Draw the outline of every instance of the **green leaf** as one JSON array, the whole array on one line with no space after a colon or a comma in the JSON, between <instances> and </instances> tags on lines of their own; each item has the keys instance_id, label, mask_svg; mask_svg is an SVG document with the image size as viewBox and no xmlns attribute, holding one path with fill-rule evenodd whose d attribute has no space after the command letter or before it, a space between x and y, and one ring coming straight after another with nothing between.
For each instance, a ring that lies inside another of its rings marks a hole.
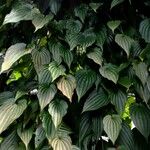
<instances>
[{"instance_id":1,"label":"green leaf","mask_svg":"<svg viewBox=\"0 0 150 150\"><path fill-rule=\"evenodd\" d=\"M35 147L36 149L41 146L41 145L45 139L46 137L45 132L42 126L40 126L36 129L35 134Z\"/></svg>"},{"instance_id":2,"label":"green leaf","mask_svg":"<svg viewBox=\"0 0 150 150\"><path fill-rule=\"evenodd\" d=\"M51 12L55 14L55 16L58 12L61 6L61 1L57 0L51 0L49 3L50 8Z\"/></svg>"},{"instance_id":3,"label":"green leaf","mask_svg":"<svg viewBox=\"0 0 150 150\"><path fill-rule=\"evenodd\" d=\"M139 62L141 63L136 64L138 63L135 63L134 62L133 67L135 71L136 76L140 79L143 85L144 86L147 80L148 76L148 69L147 71L148 67L144 62Z\"/></svg>"},{"instance_id":4,"label":"green leaf","mask_svg":"<svg viewBox=\"0 0 150 150\"><path fill-rule=\"evenodd\" d=\"M149 43L150 41L150 19L144 19L140 24L139 31L142 37L145 41Z\"/></svg>"},{"instance_id":5,"label":"green leaf","mask_svg":"<svg viewBox=\"0 0 150 150\"><path fill-rule=\"evenodd\" d=\"M70 33L79 33L82 27L82 23L80 21L76 20L71 20L71 19L67 21L66 28Z\"/></svg>"},{"instance_id":6,"label":"green leaf","mask_svg":"<svg viewBox=\"0 0 150 150\"><path fill-rule=\"evenodd\" d=\"M26 108L27 107L27 103L26 100L21 100L16 104L14 99L11 100L13 101L8 101L8 103L4 103L4 104L0 106L0 119L1 117L0 122L0 134L9 127L10 124L14 122L17 118L19 118Z\"/></svg>"},{"instance_id":7,"label":"green leaf","mask_svg":"<svg viewBox=\"0 0 150 150\"><path fill-rule=\"evenodd\" d=\"M48 68L51 74L52 80L52 82L60 76L65 75L66 68L65 70L64 66L58 64L58 63L54 61L49 64L49 68Z\"/></svg>"},{"instance_id":8,"label":"green leaf","mask_svg":"<svg viewBox=\"0 0 150 150\"><path fill-rule=\"evenodd\" d=\"M90 3L89 6L96 12L98 8L102 6L104 4L102 3Z\"/></svg>"},{"instance_id":9,"label":"green leaf","mask_svg":"<svg viewBox=\"0 0 150 150\"><path fill-rule=\"evenodd\" d=\"M122 3L123 2L125 1L123 0L112 0L111 5L111 9L116 6Z\"/></svg>"},{"instance_id":10,"label":"green leaf","mask_svg":"<svg viewBox=\"0 0 150 150\"><path fill-rule=\"evenodd\" d=\"M134 141L133 137L132 132L128 124L124 122L122 124L122 128L119 135L117 142L118 143L120 144L118 145L124 145L126 149L127 150L134 150Z\"/></svg>"},{"instance_id":11,"label":"green leaf","mask_svg":"<svg viewBox=\"0 0 150 150\"><path fill-rule=\"evenodd\" d=\"M112 31L114 34L115 29L118 28L121 23L121 21L119 20L115 20L107 22L107 25Z\"/></svg>"},{"instance_id":12,"label":"green leaf","mask_svg":"<svg viewBox=\"0 0 150 150\"><path fill-rule=\"evenodd\" d=\"M119 76L119 72L118 71L117 66L114 65L109 63L110 64L106 64L99 69L101 75L105 78L107 78L107 79L112 81L116 84L118 80Z\"/></svg>"},{"instance_id":13,"label":"green leaf","mask_svg":"<svg viewBox=\"0 0 150 150\"><path fill-rule=\"evenodd\" d=\"M89 114L86 113L82 115L80 123L79 134L79 143L81 143L86 136L91 132L91 120Z\"/></svg>"},{"instance_id":14,"label":"green leaf","mask_svg":"<svg viewBox=\"0 0 150 150\"><path fill-rule=\"evenodd\" d=\"M51 143L51 145L53 149L54 150L72 150L71 140L69 136L63 136L65 137L54 138Z\"/></svg>"},{"instance_id":15,"label":"green leaf","mask_svg":"<svg viewBox=\"0 0 150 150\"><path fill-rule=\"evenodd\" d=\"M103 59L102 54L102 50L98 48L95 48L95 49L87 54L87 57L91 59L96 63L100 65L102 65Z\"/></svg>"},{"instance_id":16,"label":"green leaf","mask_svg":"<svg viewBox=\"0 0 150 150\"><path fill-rule=\"evenodd\" d=\"M127 94L124 92L120 90L119 89L116 93L112 93L111 96L111 101L114 106L115 104L116 110L117 110L119 114L123 113L123 111L124 111L127 99Z\"/></svg>"},{"instance_id":17,"label":"green leaf","mask_svg":"<svg viewBox=\"0 0 150 150\"><path fill-rule=\"evenodd\" d=\"M108 97L102 89L101 90L92 92L85 102L84 105L82 113L83 112L90 111L99 109L100 108L108 104L109 102L109 101Z\"/></svg>"},{"instance_id":18,"label":"green leaf","mask_svg":"<svg viewBox=\"0 0 150 150\"><path fill-rule=\"evenodd\" d=\"M53 122L56 128L58 128L58 127L62 121L63 116L67 113L67 110L68 106L66 102L62 100L54 99L56 100L51 101L49 105L48 111L49 113L52 117Z\"/></svg>"},{"instance_id":19,"label":"green leaf","mask_svg":"<svg viewBox=\"0 0 150 150\"><path fill-rule=\"evenodd\" d=\"M150 113L149 109L148 109L144 106L140 104L133 104L132 106L131 104L130 111L130 115L133 122L136 127L145 138L148 139L148 137L150 133L150 127L149 129L150 125Z\"/></svg>"},{"instance_id":20,"label":"green leaf","mask_svg":"<svg viewBox=\"0 0 150 150\"><path fill-rule=\"evenodd\" d=\"M54 97L57 91L56 86L53 84L49 85L48 87L46 86L40 86L38 93L37 97L38 95L38 97L41 110L42 111L51 101Z\"/></svg>"},{"instance_id":21,"label":"green leaf","mask_svg":"<svg viewBox=\"0 0 150 150\"><path fill-rule=\"evenodd\" d=\"M76 75L76 79L77 83L76 91L78 96L78 100L80 100L83 95L90 89L96 80L96 76L95 72L94 72L91 70L79 70Z\"/></svg>"},{"instance_id":22,"label":"green leaf","mask_svg":"<svg viewBox=\"0 0 150 150\"><path fill-rule=\"evenodd\" d=\"M80 150L80 148L76 147L78 146L72 145L72 149L70 150Z\"/></svg>"},{"instance_id":23,"label":"green leaf","mask_svg":"<svg viewBox=\"0 0 150 150\"><path fill-rule=\"evenodd\" d=\"M50 22L53 18L53 16L54 15L50 14L46 16L43 15L43 13L42 15L38 9L34 9L35 11L33 16L32 23L35 27L35 32L40 29L44 26L49 23L49 20Z\"/></svg>"},{"instance_id":24,"label":"green leaf","mask_svg":"<svg viewBox=\"0 0 150 150\"><path fill-rule=\"evenodd\" d=\"M103 122L102 117L97 115L97 116L92 117L92 131L94 132L94 136L96 139L97 140L100 138L103 131Z\"/></svg>"},{"instance_id":25,"label":"green leaf","mask_svg":"<svg viewBox=\"0 0 150 150\"><path fill-rule=\"evenodd\" d=\"M75 16L80 18L80 19L83 23L87 15L88 10L88 6L84 4L81 4L81 5L75 8L74 13L75 11Z\"/></svg>"},{"instance_id":26,"label":"green leaf","mask_svg":"<svg viewBox=\"0 0 150 150\"><path fill-rule=\"evenodd\" d=\"M7 103L7 101L11 101L13 99L10 99L14 97L14 96L13 92L7 91L3 91L5 92L0 93L0 105L4 104L2 103Z\"/></svg>"},{"instance_id":27,"label":"green leaf","mask_svg":"<svg viewBox=\"0 0 150 150\"><path fill-rule=\"evenodd\" d=\"M122 121L119 115L111 114L113 115L109 115L105 116L103 120L104 130L110 139L113 143L114 145L116 140L117 139L121 129L121 125Z\"/></svg>"},{"instance_id":28,"label":"green leaf","mask_svg":"<svg viewBox=\"0 0 150 150\"><path fill-rule=\"evenodd\" d=\"M41 117L42 123L42 125L45 131L47 137L50 142L53 138L54 138L56 134L56 130L51 116L48 112L44 112Z\"/></svg>"},{"instance_id":29,"label":"green leaf","mask_svg":"<svg viewBox=\"0 0 150 150\"><path fill-rule=\"evenodd\" d=\"M76 87L76 81L75 77L71 75L68 75L63 77L57 82L57 86L58 88L63 94L64 95L71 101L72 101L72 97L74 93L74 91Z\"/></svg>"},{"instance_id":30,"label":"green leaf","mask_svg":"<svg viewBox=\"0 0 150 150\"><path fill-rule=\"evenodd\" d=\"M25 49L26 45L27 44L21 43L17 43L17 44L10 46L6 52L4 59L4 62L2 64L1 70L0 74L1 73L8 70L9 69L10 69L13 64L23 56L30 53L31 52L30 48L29 50Z\"/></svg>"},{"instance_id":31,"label":"green leaf","mask_svg":"<svg viewBox=\"0 0 150 150\"><path fill-rule=\"evenodd\" d=\"M134 42L134 40L128 36L123 34L117 34L115 37L115 41L126 53L129 58L129 56L132 45Z\"/></svg>"},{"instance_id":32,"label":"green leaf","mask_svg":"<svg viewBox=\"0 0 150 150\"><path fill-rule=\"evenodd\" d=\"M128 90L129 88L132 84L133 84L131 80L130 81L129 77L125 76L124 77L120 77L118 81L119 84L127 88Z\"/></svg>"},{"instance_id":33,"label":"green leaf","mask_svg":"<svg viewBox=\"0 0 150 150\"><path fill-rule=\"evenodd\" d=\"M28 146L30 142L33 135L33 128L26 129L22 129L22 127L20 126L18 126L17 132L19 136L25 145L27 150L28 148Z\"/></svg>"},{"instance_id":34,"label":"green leaf","mask_svg":"<svg viewBox=\"0 0 150 150\"><path fill-rule=\"evenodd\" d=\"M18 138L16 132L17 131L14 131L8 135L3 141L0 145L0 150L16 150L18 147Z\"/></svg>"},{"instance_id":35,"label":"green leaf","mask_svg":"<svg viewBox=\"0 0 150 150\"><path fill-rule=\"evenodd\" d=\"M43 66L50 63L51 59L50 52L45 48L41 48L40 50L36 49L33 49L32 52L32 57L34 65L35 68L38 73L39 73Z\"/></svg>"},{"instance_id":36,"label":"green leaf","mask_svg":"<svg viewBox=\"0 0 150 150\"><path fill-rule=\"evenodd\" d=\"M23 2L17 2L12 8L11 12L10 13L6 15L4 20L3 25L9 23L14 23L24 20L31 20L32 18L32 12L33 6L27 3Z\"/></svg>"}]
</instances>

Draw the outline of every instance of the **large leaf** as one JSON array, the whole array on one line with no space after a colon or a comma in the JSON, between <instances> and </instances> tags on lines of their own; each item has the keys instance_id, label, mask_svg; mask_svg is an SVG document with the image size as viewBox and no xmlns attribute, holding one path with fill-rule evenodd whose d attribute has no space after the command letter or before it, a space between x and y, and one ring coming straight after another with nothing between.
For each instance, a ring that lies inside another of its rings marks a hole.
<instances>
[{"instance_id":1,"label":"large leaf","mask_svg":"<svg viewBox=\"0 0 150 150\"><path fill-rule=\"evenodd\" d=\"M8 135L3 141L0 145L0 150L16 150L18 147L18 138L16 132L17 131L14 131Z\"/></svg>"},{"instance_id":2,"label":"large leaf","mask_svg":"<svg viewBox=\"0 0 150 150\"><path fill-rule=\"evenodd\" d=\"M77 84L76 91L78 96L78 100L80 100L83 95L90 89L96 80L96 76L95 72L94 72L91 70L79 70L76 75Z\"/></svg>"},{"instance_id":3,"label":"large leaf","mask_svg":"<svg viewBox=\"0 0 150 150\"><path fill-rule=\"evenodd\" d=\"M133 67L137 76L141 81L143 85L144 86L147 80L148 76L148 70L147 72L148 66L143 62L139 62L141 63L136 64L138 63L133 64Z\"/></svg>"},{"instance_id":4,"label":"large leaf","mask_svg":"<svg viewBox=\"0 0 150 150\"><path fill-rule=\"evenodd\" d=\"M5 103L1 106L0 107L0 119L1 117L0 122L0 134L5 130L7 129L10 124L14 122L17 118L19 118L22 113L23 113L27 106L27 104L26 100L21 100L17 103L16 104L14 99L13 98L12 101L7 102L9 103Z\"/></svg>"},{"instance_id":5,"label":"large leaf","mask_svg":"<svg viewBox=\"0 0 150 150\"><path fill-rule=\"evenodd\" d=\"M149 109L148 109L144 106L140 104L133 104L132 106L131 104L130 111L130 115L133 122L136 127L147 140L148 138L148 137L150 133L150 127L149 129L150 125L150 113Z\"/></svg>"},{"instance_id":6,"label":"large leaf","mask_svg":"<svg viewBox=\"0 0 150 150\"><path fill-rule=\"evenodd\" d=\"M107 22L107 26L114 32L117 27L118 29L118 27L121 23L121 21L119 20L115 20Z\"/></svg>"},{"instance_id":7,"label":"large leaf","mask_svg":"<svg viewBox=\"0 0 150 150\"><path fill-rule=\"evenodd\" d=\"M53 150L72 150L71 140L69 136L63 136L65 137L54 138L51 143L51 144L53 148Z\"/></svg>"},{"instance_id":8,"label":"large leaf","mask_svg":"<svg viewBox=\"0 0 150 150\"><path fill-rule=\"evenodd\" d=\"M86 101L85 101L83 109L83 112L88 111L96 110L108 104L109 102L109 101L108 97L102 89L98 91L95 91L92 93L90 95Z\"/></svg>"},{"instance_id":9,"label":"large leaf","mask_svg":"<svg viewBox=\"0 0 150 150\"><path fill-rule=\"evenodd\" d=\"M80 124L79 133L79 143L81 143L86 136L91 132L91 126L92 128L91 123L91 119L89 115L90 114L83 114L83 117L82 115Z\"/></svg>"},{"instance_id":10,"label":"large leaf","mask_svg":"<svg viewBox=\"0 0 150 150\"><path fill-rule=\"evenodd\" d=\"M59 126L62 121L63 116L67 113L67 110L68 106L66 102L62 100L56 99L54 99L54 100L50 102L48 111L49 113L52 117L53 122L56 128Z\"/></svg>"},{"instance_id":11,"label":"large leaf","mask_svg":"<svg viewBox=\"0 0 150 150\"><path fill-rule=\"evenodd\" d=\"M39 100L40 108L41 106L41 111L47 106L54 97L57 91L56 86L53 84L52 84L48 86L40 86L38 93L38 95L37 95Z\"/></svg>"},{"instance_id":12,"label":"large leaf","mask_svg":"<svg viewBox=\"0 0 150 150\"><path fill-rule=\"evenodd\" d=\"M40 147L46 137L45 131L44 130L42 126L40 126L36 129L35 134L35 148L36 148Z\"/></svg>"},{"instance_id":13,"label":"large leaf","mask_svg":"<svg viewBox=\"0 0 150 150\"><path fill-rule=\"evenodd\" d=\"M4 59L4 62L2 64L1 70L0 74L1 73L8 70L9 69L10 69L13 64L19 59L23 56L30 53L31 52L30 48L29 50L25 49L26 45L27 44L21 43L17 43L17 44L10 46L6 52Z\"/></svg>"},{"instance_id":14,"label":"large leaf","mask_svg":"<svg viewBox=\"0 0 150 150\"><path fill-rule=\"evenodd\" d=\"M101 75L105 78L107 78L107 79L112 81L116 84L118 80L119 76L119 72L118 71L117 66L114 65L109 63L110 64L105 64L104 66L99 69L101 70L99 70Z\"/></svg>"},{"instance_id":15,"label":"large leaf","mask_svg":"<svg viewBox=\"0 0 150 150\"><path fill-rule=\"evenodd\" d=\"M128 36L123 34L117 34L115 37L115 41L126 53L129 58L129 56L132 45L134 42L134 40Z\"/></svg>"},{"instance_id":16,"label":"large leaf","mask_svg":"<svg viewBox=\"0 0 150 150\"><path fill-rule=\"evenodd\" d=\"M83 4L81 5L76 8L75 7L74 13L75 11L75 16L79 17L82 22L84 22L85 18L86 18L88 9L87 5Z\"/></svg>"},{"instance_id":17,"label":"large leaf","mask_svg":"<svg viewBox=\"0 0 150 150\"><path fill-rule=\"evenodd\" d=\"M91 59L96 63L100 65L102 65L103 59L102 54L102 50L98 48L95 48L95 49L87 54L87 57Z\"/></svg>"},{"instance_id":18,"label":"large leaf","mask_svg":"<svg viewBox=\"0 0 150 150\"><path fill-rule=\"evenodd\" d=\"M111 101L113 105L114 104L116 108L116 109L120 114L124 111L126 102L127 100L127 94L124 92L120 90L119 89L116 93L112 93L111 97Z\"/></svg>"},{"instance_id":19,"label":"large leaf","mask_svg":"<svg viewBox=\"0 0 150 150\"><path fill-rule=\"evenodd\" d=\"M18 126L17 132L19 136L25 145L27 150L28 148L29 142L30 142L33 135L33 128L26 129L22 129L21 126Z\"/></svg>"},{"instance_id":20,"label":"large leaf","mask_svg":"<svg viewBox=\"0 0 150 150\"><path fill-rule=\"evenodd\" d=\"M2 104L7 102L7 101L11 100L12 96L13 98L14 96L13 92L7 91L0 93L0 105L2 105Z\"/></svg>"},{"instance_id":21,"label":"large leaf","mask_svg":"<svg viewBox=\"0 0 150 150\"><path fill-rule=\"evenodd\" d=\"M10 13L6 15L4 20L3 24L11 23L15 23L20 21L23 20L31 20L32 18L32 12L33 6L30 4L22 2L18 2L17 4L16 2L12 9Z\"/></svg>"},{"instance_id":22,"label":"large leaf","mask_svg":"<svg viewBox=\"0 0 150 150\"><path fill-rule=\"evenodd\" d=\"M57 82L57 86L60 91L71 101L72 101L72 97L75 89L76 87L76 81L75 77L71 75L68 75L63 77Z\"/></svg>"},{"instance_id":23,"label":"large leaf","mask_svg":"<svg viewBox=\"0 0 150 150\"><path fill-rule=\"evenodd\" d=\"M114 145L116 140L117 139L121 129L121 125L122 121L119 115L112 114L114 115L109 115L105 116L103 120L104 130L107 134L110 139L113 143Z\"/></svg>"},{"instance_id":24,"label":"large leaf","mask_svg":"<svg viewBox=\"0 0 150 150\"><path fill-rule=\"evenodd\" d=\"M51 59L50 52L45 48L41 48L40 50L36 49L32 50L32 57L34 65L35 68L37 72L40 72L41 68L42 70L43 65L49 64Z\"/></svg>"},{"instance_id":25,"label":"large leaf","mask_svg":"<svg viewBox=\"0 0 150 150\"><path fill-rule=\"evenodd\" d=\"M126 149L127 150L134 150L134 141L131 129L130 129L129 125L124 122L122 124L122 128L119 135L117 142L118 143L120 144L118 145L124 145Z\"/></svg>"},{"instance_id":26,"label":"large leaf","mask_svg":"<svg viewBox=\"0 0 150 150\"><path fill-rule=\"evenodd\" d=\"M143 20L140 24L139 31L142 37L145 41L149 43L150 41L150 19L147 19Z\"/></svg>"},{"instance_id":27,"label":"large leaf","mask_svg":"<svg viewBox=\"0 0 150 150\"><path fill-rule=\"evenodd\" d=\"M123 0L112 0L111 5L111 9L116 6L122 3L123 2L125 1Z\"/></svg>"},{"instance_id":28,"label":"large leaf","mask_svg":"<svg viewBox=\"0 0 150 150\"><path fill-rule=\"evenodd\" d=\"M64 66L58 64L58 63L54 61L49 64L49 68L48 68L51 74L52 80L53 81L59 77L59 76L64 75L65 75L66 68L65 70Z\"/></svg>"}]
</instances>

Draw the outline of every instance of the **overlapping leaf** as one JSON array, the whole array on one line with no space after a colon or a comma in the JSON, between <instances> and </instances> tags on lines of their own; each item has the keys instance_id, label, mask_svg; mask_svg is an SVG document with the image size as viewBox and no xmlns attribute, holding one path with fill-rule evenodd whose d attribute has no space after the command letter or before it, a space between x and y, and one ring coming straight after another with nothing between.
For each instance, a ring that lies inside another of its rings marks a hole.
<instances>
[{"instance_id":1,"label":"overlapping leaf","mask_svg":"<svg viewBox=\"0 0 150 150\"><path fill-rule=\"evenodd\" d=\"M123 2L125 1L123 0L112 0L111 5L111 9L116 6L122 3Z\"/></svg>"},{"instance_id":2,"label":"overlapping leaf","mask_svg":"<svg viewBox=\"0 0 150 150\"><path fill-rule=\"evenodd\" d=\"M90 89L96 80L96 76L95 72L94 72L91 70L79 70L76 75L76 79L77 83L76 91L78 96L78 100L80 100L83 95Z\"/></svg>"},{"instance_id":3,"label":"overlapping leaf","mask_svg":"<svg viewBox=\"0 0 150 150\"><path fill-rule=\"evenodd\" d=\"M38 93L38 96L37 94L39 101L39 103L42 111L46 106L47 106L54 97L57 91L56 86L53 84L52 84L48 86L40 86Z\"/></svg>"},{"instance_id":4,"label":"overlapping leaf","mask_svg":"<svg viewBox=\"0 0 150 150\"><path fill-rule=\"evenodd\" d=\"M68 106L66 102L62 100L56 99L54 99L54 100L50 102L48 111L49 113L52 117L53 122L56 128L59 126L62 121L63 116L67 113L67 110Z\"/></svg>"},{"instance_id":5,"label":"overlapping leaf","mask_svg":"<svg viewBox=\"0 0 150 150\"><path fill-rule=\"evenodd\" d=\"M110 139L113 143L114 145L116 140L117 139L120 132L122 126L121 125L122 121L119 115L118 115L112 114L114 115L109 115L105 116L103 120L104 130L107 134Z\"/></svg>"},{"instance_id":6,"label":"overlapping leaf","mask_svg":"<svg viewBox=\"0 0 150 150\"><path fill-rule=\"evenodd\" d=\"M130 108L130 115L133 122L136 127L147 140L150 133L150 127L149 129L150 123L150 113L149 109L148 109L144 106L140 104L133 104Z\"/></svg>"},{"instance_id":7,"label":"overlapping leaf","mask_svg":"<svg viewBox=\"0 0 150 150\"><path fill-rule=\"evenodd\" d=\"M132 45L134 42L134 40L128 36L123 34L117 34L115 37L115 41L126 53L129 58L129 56Z\"/></svg>"},{"instance_id":8,"label":"overlapping leaf","mask_svg":"<svg viewBox=\"0 0 150 150\"><path fill-rule=\"evenodd\" d=\"M142 37L145 41L149 43L150 41L150 19L147 19L143 20L140 24L139 31Z\"/></svg>"},{"instance_id":9,"label":"overlapping leaf","mask_svg":"<svg viewBox=\"0 0 150 150\"><path fill-rule=\"evenodd\" d=\"M56 62L54 61L49 64L49 68L48 68L51 74L52 80L53 81L59 77L59 76L64 75L65 75L66 68L65 70L64 65L63 67L60 63L60 65Z\"/></svg>"},{"instance_id":10,"label":"overlapping leaf","mask_svg":"<svg viewBox=\"0 0 150 150\"><path fill-rule=\"evenodd\" d=\"M88 111L96 110L108 104L109 102L109 101L108 97L102 89L98 91L95 91L92 93L90 95L87 99L84 104L83 111L83 112Z\"/></svg>"},{"instance_id":11,"label":"overlapping leaf","mask_svg":"<svg viewBox=\"0 0 150 150\"><path fill-rule=\"evenodd\" d=\"M0 119L1 117L0 122L0 133L1 133L8 128L10 124L14 122L17 118L19 118L22 113L23 113L27 106L26 100L21 100L17 103L19 104L16 104L14 99L12 99L12 101L7 102L9 103L4 103L4 104L0 106Z\"/></svg>"},{"instance_id":12,"label":"overlapping leaf","mask_svg":"<svg viewBox=\"0 0 150 150\"><path fill-rule=\"evenodd\" d=\"M117 27L118 29L118 27L121 23L121 21L119 20L115 20L107 22L107 26L114 32Z\"/></svg>"},{"instance_id":13,"label":"overlapping leaf","mask_svg":"<svg viewBox=\"0 0 150 150\"><path fill-rule=\"evenodd\" d=\"M57 86L60 91L68 98L69 98L70 102L72 99L72 98L74 91L76 87L76 81L75 77L71 75L68 75L63 77L57 82Z\"/></svg>"},{"instance_id":14,"label":"overlapping leaf","mask_svg":"<svg viewBox=\"0 0 150 150\"><path fill-rule=\"evenodd\" d=\"M107 78L107 79L112 81L116 84L118 80L119 76L119 72L118 71L117 66L114 65L109 63L110 64L105 64L104 66L99 69L101 70L99 70L101 75L105 78Z\"/></svg>"},{"instance_id":15,"label":"overlapping leaf","mask_svg":"<svg viewBox=\"0 0 150 150\"><path fill-rule=\"evenodd\" d=\"M10 69L13 64L19 59L23 56L30 53L32 51L30 50L25 49L26 45L27 44L21 43L17 43L17 44L10 46L6 52L4 59L4 60L3 64L2 62L1 73L8 70L9 69Z\"/></svg>"}]
</instances>

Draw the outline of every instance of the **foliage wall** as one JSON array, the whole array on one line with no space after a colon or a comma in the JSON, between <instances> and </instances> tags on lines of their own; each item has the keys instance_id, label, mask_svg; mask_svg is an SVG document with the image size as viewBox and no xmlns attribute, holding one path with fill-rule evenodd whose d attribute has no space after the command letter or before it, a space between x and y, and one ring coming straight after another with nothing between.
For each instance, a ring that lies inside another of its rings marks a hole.
<instances>
[{"instance_id":1,"label":"foliage wall","mask_svg":"<svg viewBox=\"0 0 150 150\"><path fill-rule=\"evenodd\" d=\"M150 4L149 0L70 0L0 0L0 150L148 150L150 146L149 136L150 134L150 10Z\"/></svg>"}]
</instances>

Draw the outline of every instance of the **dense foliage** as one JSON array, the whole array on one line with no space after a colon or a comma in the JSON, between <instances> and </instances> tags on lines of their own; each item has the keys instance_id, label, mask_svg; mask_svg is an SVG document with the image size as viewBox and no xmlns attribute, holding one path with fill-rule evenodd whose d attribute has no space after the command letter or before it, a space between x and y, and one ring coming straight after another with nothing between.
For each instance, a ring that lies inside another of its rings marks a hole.
<instances>
[{"instance_id":1,"label":"dense foliage","mask_svg":"<svg viewBox=\"0 0 150 150\"><path fill-rule=\"evenodd\" d=\"M150 62L150 0L54 0L0 0L0 150L95 150L148 150L150 146Z\"/></svg>"}]
</instances>

